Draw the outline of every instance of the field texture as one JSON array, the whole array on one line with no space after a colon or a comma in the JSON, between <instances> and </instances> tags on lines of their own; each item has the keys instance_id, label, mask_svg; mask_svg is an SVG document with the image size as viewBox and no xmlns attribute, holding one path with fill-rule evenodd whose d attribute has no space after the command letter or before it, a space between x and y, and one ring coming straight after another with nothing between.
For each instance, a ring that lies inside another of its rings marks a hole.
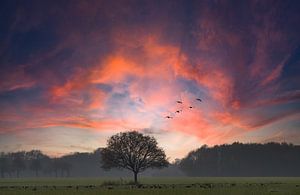
<instances>
[{"instance_id":1,"label":"field texture","mask_svg":"<svg viewBox=\"0 0 300 195\"><path fill-rule=\"evenodd\" d=\"M99 195L103 194L114 195L135 195L139 194L146 195L186 195L199 195L209 195L213 194L222 195L224 194L229 195L249 195L272 194L277 195L281 194L292 195L300 195L300 178L236 178L230 178L226 177L222 178L195 178L181 177L179 178L141 178L140 180L141 184L136 186L134 185L130 185L128 178L96 178L92 179L88 178L77 178L55 179L51 178L31 179L0 179L0 194L6 195L21 194L27 195L32 194L46 195L59 194L82 194Z\"/></svg>"}]
</instances>

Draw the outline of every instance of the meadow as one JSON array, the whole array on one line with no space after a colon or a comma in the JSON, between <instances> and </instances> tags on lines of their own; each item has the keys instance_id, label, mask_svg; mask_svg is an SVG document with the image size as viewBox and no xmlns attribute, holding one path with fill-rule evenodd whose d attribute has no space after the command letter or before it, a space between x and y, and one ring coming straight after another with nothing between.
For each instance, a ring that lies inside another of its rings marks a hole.
<instances>
[{"instance_id":1,"label":"meadow","mask_svg":"<svg viewBox=\"0 0 300 195\"><path fill-rule=\"evenodd\" d=\"M249 195L272 194L277 195L281 194L288 195L300 195L300 178L274 177L200 177L182 177L170 178L146 177L140 179L140 185L132 185L130 182L130 178L54 178L10 179L0 179L0 194L7 195L22 194L26 195L33 194L45 195L64 194L68 195L75 194L84 194L97 195L101 194L106 195L136 195L140 194L145 195L183 195L188 194L195 195L197 194L210 195L214 194L219 195L223 194L230 195L244 194Z\"/></svg>"}]
</instances>

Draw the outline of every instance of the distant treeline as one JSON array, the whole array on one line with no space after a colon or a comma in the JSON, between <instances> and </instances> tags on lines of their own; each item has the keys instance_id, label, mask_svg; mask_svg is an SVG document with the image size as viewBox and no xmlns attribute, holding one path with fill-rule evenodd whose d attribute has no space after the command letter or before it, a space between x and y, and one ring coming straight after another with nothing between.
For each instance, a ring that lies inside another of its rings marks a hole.
<instances>
[{"instance_id":1,"label":"distant treeline","mask_svg":"<svg viewBox=\"0 0 300 195\"><path fill-rule=\"evenodd\" d=\"M38 150L33 150L28 152L24 151L14 152L8 153L0 152L0 170L2 178L8 177L12 178L19 177L112 177L131 177L132 173L128 171L123 170L115 169L108 171L101 169L101 147L93 152L89 153L80 153L78 152L60 157L61 158L51 158ZM163 170L149 170L145 171L144 175L149 176L178 176L184 174L179 170L177 166L172 165L167 168Z\"/></svg>"},{"instance_id":2,"label":"distant treeline","mask_svg":"<svg viewBox=\"0 0 300 195\"><path fill-rule=\"evenodd\" d=\"M198 149L189 153L185 158L183 158L179 164L180 168L189 176L300 176L300 146L296 146L291 144L284 143L250 144L234 143L230 145L220 145L212 147L208 147L205 145Z\"/></svg>"},{"instance_id":3,"label":"distant treeline","mask_svg":"<svg viewBox=\"0 0 300 195\"><path fill-rule=\"evenodd\" d=\"M300 146L284 143L250 144L234 143L230 145L221 145L210 147L205 145L198 149L191 152L183 159L178 159L167 168L160 170L148 170L141 174L147 176L181 176L185 175L190 176L300 176ZM2 178L7 177L110 177L108 176L120 177L131 176L130 172L116 169L105 171L101 169L101 147L93 152L89 153L75 153L63 156L59 158L51 158L38 150L13 152L9 153L0 153L0 170Z\"/></svg>"}]
</instances>

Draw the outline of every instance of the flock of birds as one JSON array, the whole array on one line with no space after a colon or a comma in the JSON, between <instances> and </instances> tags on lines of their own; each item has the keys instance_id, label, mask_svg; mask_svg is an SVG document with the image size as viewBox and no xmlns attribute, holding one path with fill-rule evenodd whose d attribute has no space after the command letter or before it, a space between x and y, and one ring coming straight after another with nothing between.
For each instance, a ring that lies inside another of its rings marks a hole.
<instances>
[{"instance_id":1,"label":"flock of birds","mask_svg":"<svg viewBox=\"0 0 300 195\"><path fill-rule=\"evenodd\" d=\"M174 114L178 114L182 112L183 111L181 108L180 110L176 110ZM173 116L169 115L168 115L164 117L168 119L173 119ZM179 104L183 105L183 101L179 100L177 100L176 103ZM196 98L196 101L201 102L203 101L199 98ZM195 108L194 107L190 105L188 108L191 109Z\"/></svg>"}]
</instances>

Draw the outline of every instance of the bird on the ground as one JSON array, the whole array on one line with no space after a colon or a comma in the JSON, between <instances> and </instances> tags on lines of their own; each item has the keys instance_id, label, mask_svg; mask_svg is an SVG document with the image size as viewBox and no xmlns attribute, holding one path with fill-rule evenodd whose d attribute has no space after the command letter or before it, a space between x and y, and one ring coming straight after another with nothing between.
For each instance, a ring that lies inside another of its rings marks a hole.
<instances>
[{"instance_id":1,"label":"bird on the ground","mask_svg":"<svg viewBox=\"0 0 300 195\"><path fill-rule=\"evenodd\" d=\"M174 117L168 116L164 117L166 118L171 119Z\"/></svg>"},{"instance_id":2,"label":"bird on the ground","mask_svg":"<svg viewBox=\"0 0 300 195\"><path fill-rule=\"evenodd\" d=\"M178 110L174 113L178 113L182 112L182 110Z\"/></svg>"},{"instance_id":3,"label":"bird on the ground","mask_svg":"<svg viewBox=\"0 0 300 195\"><path fill-rule=\"evenodd\" d=\"M182 104L184 102L180 101L176 101L177 103Z\"/></svg>"},{"instance_id":4,"label":"bird on the ground","mask_svg":"<svg viewBox=\"0 0 300 195\"><path fill-rule=\"evenodd\" d=\"M194 107L190 106L188 107L191 109Z\"/></svg>"}]
</instances>

